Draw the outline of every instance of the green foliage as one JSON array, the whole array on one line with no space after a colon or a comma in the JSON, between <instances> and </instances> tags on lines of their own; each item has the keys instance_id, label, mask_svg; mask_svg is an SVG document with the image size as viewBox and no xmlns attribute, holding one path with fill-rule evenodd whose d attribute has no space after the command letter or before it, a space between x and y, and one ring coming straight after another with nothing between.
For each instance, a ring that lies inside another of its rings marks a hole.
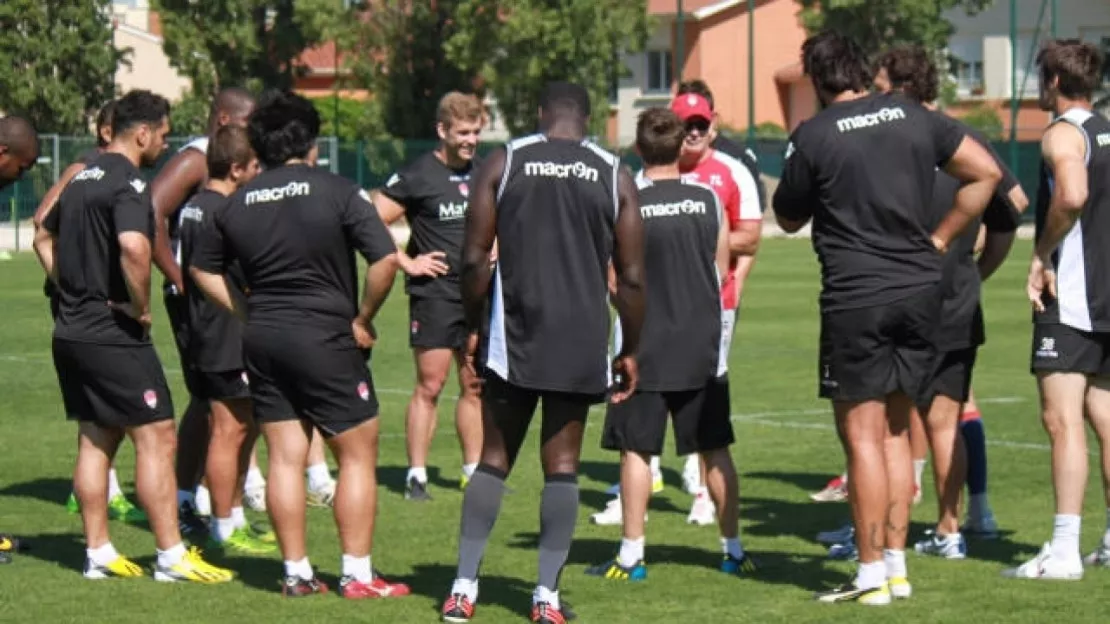
<instances>
[{"instance_id":1,"label":"green foliage","mask_svg":"<svg viewBox=\"0 0 1110 624\"><path fill-rule=\"evenodd\" d=\"M995 0L796 0L803 7L800 14L804 27L812 34L827 28L851 35L871 54L893 45L908 43L920 44L932 50L944 47L955 29L943 15L945 11L960 7L972 15L990 6Z\"/></svg>"},{"instance_id":2,"label":"green foliage","mask_svg":"<svg viewBox=\"0 0 1110 624\"><path fill-rule=\"evenodd\" d=\"M374 5L351 32L345 34L343 48L347 52L353 81L374 94L374 106L369 109L372 118L363 129L368 137L390 136L417 139L437 139L434 120L438 101L443 94L453 90L473 92L471 74L447 58L445 47L447 41L458 32L459 24L453 17L458 11L462 0L438 0L434 2L403 2L396 0L383 0Z\"/></svg>"},{"instance_id":3,"label":"green foliage","mask_svg":"<svg viewBox=\"0 0 1110 624\"><path fill-rule=\"evenodd\" d=\"M590 131L604 136L609 113L608 95L614 72L614 59L620 51L636 52L642 49L649 35L649 23L645 2L628 0L460 0L456 14L457 29L447 41L446 56L462 68L478 75L492 90L505 123L512 133L521 134L535 127L538 96L545 83L554 80L571 80L583 85L590 93L592 104Z\"/></svg>"},{"instance_id":4,"label":"green foliage","mask_svg":"<svg viewBox=\"0 0 1110 624\"><path fill-rule=\"evenodd\" d=\"M89 119L113 94L115 68L124 55L113 48L109 0L1 0L0 6L0 109L25 116L41 132L86 134Z\"/></svg>"},{"instance_id":5,"label":"green foliage","mask_svg":"<svg viewBox=\"0 0 1110 624\"><path fill-rule=\"evenodd\" d=\"M193 81L193 91L201 97L211 97L222 86L241 86L257 91L267 87L290 88L302 68L296 65L296 58L305 50L336 35L349 15L339 0L152 0L153 8L159 12L164 34L164 49L172 65Z\"/></svg>"},{"instance_id":6,"label":"green foliage","mask_svg":"<svg viewBox=\"0 0 1110 624\"><path fill-rule=\"evenodd\" d=\"M768 121L756 125L754 134L757 139L770 140L783 140L788 138L789 134L783 127L773 122ZM747 129L736 129L723 125L719 125L720 133L740 142L746 141L747 137Z\"/></svg>"},{"instance_id":7,"label":"green foliage","mask_svg":"<svg viewBox=\"0 0 1110 624\"><path fill-rule=\"evenodd\" d=\"M211 101L211 97L200 95L193 89L184 94L181 100L172 104L171 111L171 130L174 135L181 136L198 136L206 133L209 112Z\"/></svg>"},{"instance_id":8,"label":"green foliage","mask_svg":"<svg viewBox=\"0 0 1110 624\"><path fill-rule=\"evenodd\" d=\"M971 109L964 115L960 119L969 126L981 132L989 139L993 141L1002 140L1004 131L1004 126L1002 118L996 110L987 105L980 104Z\"/></svg>"},{"instance_id":9,"label":"green foliage","mask_svg":"<svg viewBox=\"0 0 1110 624\"><path fill-rule=\"evenodd\" d=\"M337 99L330 97L314 97L312 101L321 117L321 136L336 136L342 141L352 141L362 138L362 132L368 123L367 116L371 109L367 102L341 97ZM338 129L336 125L336 113L338 113Z\"/></svg>"}]
</instances>

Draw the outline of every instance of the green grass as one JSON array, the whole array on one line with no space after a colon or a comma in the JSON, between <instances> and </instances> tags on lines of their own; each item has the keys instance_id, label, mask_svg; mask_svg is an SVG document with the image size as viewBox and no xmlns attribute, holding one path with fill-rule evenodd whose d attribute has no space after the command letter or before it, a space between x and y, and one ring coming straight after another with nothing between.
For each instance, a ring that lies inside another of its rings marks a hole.
<instances>
[{"instance_id":1,"label":"green grass","mask_svg":"<svg viewBox=\"0 0 1110 624\"><path fill-rule=\"evenodd\" d=\"M1052 518L1049 455L1038 419L1035 386L1028 372L1029 313L1022 286L1029 243L1018 244L1011 261L986 288L989 343L981 352L975 383L988 430L992 503L1005 533L1001 541L971 544L972 559L958 563L909 556L915 598L885 610L814 604L811 592L846 578L853 566L824 560L824 549L812 541L816 532L837 526L847 513L844 505L811 503L807 496L842 468L842 455L833 432L827 404L816 398L817 266L807 241L767 241L747 292L730 359L738 441L733 451L741 473L742 535L765 568L751 579L727 578L714 570L719 558L716 531L683 524L690 498L678 489L680 464L670 452L664 460L668 490L652 500L648 536L649 581L623 585L583 576L584 566L612 555L619 529L590 526L587 516L604 505L604 489L617 477L613 455L599 449L600 415L591 421L585 446L578 532L561 586L583 622L706 621L800 622L896 619L902 622L1047 621L1065 608L1070 621L1100 621L1109 573L1095 569L1080 583L1040 583L1003 580L1000 569L1034 553L1050 535ZM278 595L279 557L229 559L241 579L226 586L161 585L149 579L92 583L79 576L84 556L80 520L64 511L74 454L74 426L64 420L49 350L50 326L38 268L30 254L0 265L0 432L0 528L29 538L35 549L0 569L0 622L104 622L306 621L326 619L389 622L432 622L453 577L461 493L454 489L460 465L447 399L432 454L433 503L421 505L404 502L401 492L405 465L403 415L413 377L406 337L407 315L403 292L396 288L377 325L382 336L373 361L382 408L381 499L374 565L412 585L415 595L405 600L352 603L330 596L287 602ZM522 622L535 581L540 475L534 436L527 443L486 555L477 622ZM310 554L325 580L336 580L340 556L330 512L309 510ZM113 522L113 541L120 550L149 563L154 547L147 531ZM180 409L185 403L180 374L160 304L155 336ZM1104 527L1104 505L1096 477L1089 486L1083 545L1093 547ZM914 510L914 538L926 528L935 511L928 499ZM126 491L132 489L133 453L126 443L119 462Z\"/></svg>"}]
</instances>

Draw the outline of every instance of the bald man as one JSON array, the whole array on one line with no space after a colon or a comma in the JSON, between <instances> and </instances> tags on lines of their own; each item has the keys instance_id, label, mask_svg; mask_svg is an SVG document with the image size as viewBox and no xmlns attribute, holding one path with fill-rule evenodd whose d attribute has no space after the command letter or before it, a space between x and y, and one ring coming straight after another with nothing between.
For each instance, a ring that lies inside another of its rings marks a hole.
<instances>
[{"instance_id":1,"label":"bald man","mask_svg":"<svg viewBox=\"0 0 1110 624\"><path fill-rule=\"evenodd\" d=\"M39 153L37 133L28 121L19 117L9 116L0 119L0 190L17 180L36 163ZM19 540L11 535L0 533L0 564L11 562L11 555L23 545Z\"/></svg>"}]
</instances>

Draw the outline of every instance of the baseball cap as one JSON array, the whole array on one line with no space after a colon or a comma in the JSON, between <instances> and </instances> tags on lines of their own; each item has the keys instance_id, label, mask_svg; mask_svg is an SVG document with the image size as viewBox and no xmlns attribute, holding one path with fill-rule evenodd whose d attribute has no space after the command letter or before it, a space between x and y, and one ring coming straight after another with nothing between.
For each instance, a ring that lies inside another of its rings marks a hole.
<instances>
[{"instance_id":1,"label":"baseball cap","mask_svg":"<svg viewBox=\"0 0 1110 624\"><path fill-rule=\"evenodd\" d=\"M710 121L713 119L713 115L712 110L707 100L700 95L692 93L680 95L674 98L671 103L671 110L677 114L684 122L694 117L700 117Z\"/></svg>"}]
</instances>

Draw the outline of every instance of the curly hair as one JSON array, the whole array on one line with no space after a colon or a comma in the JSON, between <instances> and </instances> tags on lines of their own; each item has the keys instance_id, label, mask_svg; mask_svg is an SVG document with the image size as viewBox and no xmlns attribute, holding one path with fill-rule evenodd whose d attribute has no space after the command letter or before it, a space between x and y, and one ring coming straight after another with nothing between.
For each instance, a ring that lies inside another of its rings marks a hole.
<instances>
[{"instance_id":1,"label":"curly hair","mask_svg":"<svg viewBox=\"0 0 1110 624\"><path fill-rule=\"evenodd\" d=\"M936 65L925 48L917 45L905 45L892 48L881 55L878 66L885 70L893 88L902 92L907 96L920 103L932 102L937 99L939 90L938 74Z\"/></svg>"}]
</instances>

